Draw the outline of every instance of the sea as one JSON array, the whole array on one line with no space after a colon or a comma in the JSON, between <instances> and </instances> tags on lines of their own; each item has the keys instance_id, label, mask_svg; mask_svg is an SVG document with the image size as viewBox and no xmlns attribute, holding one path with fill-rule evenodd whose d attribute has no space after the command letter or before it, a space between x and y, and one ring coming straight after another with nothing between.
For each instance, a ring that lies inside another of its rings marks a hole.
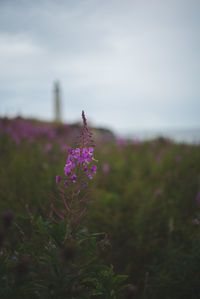
<instances>
[{"instance_id":1,"label":"sea","mask_svg":"<svg viewBox=\"0 0 200 299\"><path fill-rule=\"evenodd\" d=\"M196 128L194 129L188 128L190 129L158 129L160 130L154 129L144 129L134 130L131 132L124 134L123 133L124 137L135 140L143 141L146 140L151 140L162 137L166 139L169 139L178 143L199 144L200 146L200 128Z\"/></svg>"}]
</instances>

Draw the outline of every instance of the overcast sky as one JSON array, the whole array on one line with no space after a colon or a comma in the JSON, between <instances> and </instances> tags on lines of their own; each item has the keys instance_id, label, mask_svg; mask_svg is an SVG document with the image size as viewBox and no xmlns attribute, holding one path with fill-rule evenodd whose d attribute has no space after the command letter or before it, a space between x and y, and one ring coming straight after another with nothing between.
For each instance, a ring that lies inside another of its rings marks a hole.
<instances>
[{"instance_id":1,"label":"overcast sky","mask_svg":"<svg viewBox=\"0 0 200 299\"><path fill-rule=\"evenodd\" d=\"M123 133L138 128L183 127L200 127L200 4L200 0L67 0L32 0L0 0L0 115L8 115L12 116L18 114L46 119L53 119L53 82L59 79L61 87L63 107L62 112L63 120L69 122L80 119L82 109L84 109L87 117L96 125L108 126Z\"/></svg>"}]
</instances>

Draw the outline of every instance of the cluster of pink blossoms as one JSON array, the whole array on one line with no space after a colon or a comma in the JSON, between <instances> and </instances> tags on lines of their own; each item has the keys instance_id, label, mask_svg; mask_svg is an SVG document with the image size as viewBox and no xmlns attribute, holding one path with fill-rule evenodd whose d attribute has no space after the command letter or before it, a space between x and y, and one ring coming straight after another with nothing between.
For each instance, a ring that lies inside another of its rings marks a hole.
<instances>
[{"instance_id":1,"label":"cluster of pink blossoms","mask_svg":"<svg viewBox=\"0 0 200 299\"><path fill-rule=\"evenodd\" d=\"M92 179L93 175L96 173L97 167L96 165L92 165L91 161L96 161L93 156L94 147L87 147L87 145L92 144L93 144L92 135L92 133L88 130L87 125L86 117L85 116L84 111L82 111L83 126L80 137L79 136L79 141L76 143L78 147L74 149L70 148L68 151L68 156L65 167L64 166L65 175L67 176L67 180L64 180L64 184L67 186L71 183L75 183L79 181L79 183L83 184L84 188L85 187L87 186L87 182L84 180L82 175L90 179ZM64 179L60 176L56 176L56 182L59 183L59 182ZM80 179L77 178L81 175Z\"/></svg>"},{"instance_id":2,"label":"cluster of pink blossoms","mask_svg":"<svg viewBox=\"0 0 200 299\"><path fill-rule=\"evenodd\" d=\"M68 185L70 183L75 183L77 178L77 176L76 172L78 168L76 167L80 167L82 171L81 172L85 174L89 179L92 179L93 175L96 173L97 167L96 165L91 165L91 162L94 160L93 155L93 151L94 151L93 147L86 148L85 146L82 150L79 148L73 149L71 148L68 150L69 154L64 168L65 174L68 178L67 182L66 180L64 185ZM62 177L58 176L56 178L56 182L60 182Z\"/></svg>"}]
</instances>

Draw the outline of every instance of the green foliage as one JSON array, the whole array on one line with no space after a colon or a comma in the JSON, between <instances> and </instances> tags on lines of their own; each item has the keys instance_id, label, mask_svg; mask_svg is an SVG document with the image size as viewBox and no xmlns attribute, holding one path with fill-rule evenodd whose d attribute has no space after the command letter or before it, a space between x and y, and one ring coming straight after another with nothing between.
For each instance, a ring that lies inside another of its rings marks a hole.
<instances>
[{"instance_id":1,"label":"green foliage","mask_svg":"<svg viewBox=\"0 0 200 299\"><path fill-rule=\"evenodd\" d=\"M78 231L74 239L63 242L64 237L66 234L66 227L65 223L55 224L48 221L44 221L40 215L33 224L34 228L31 235L26 235L20 236L23 229L23 222L21 227L14 228L12 229L20 240L19 244L13 244L12 233L7 231L7 241L4 245L0 257L0 298L91 298L96 295L99 298L116 298L125 287L124 282L127 276L119 275L115 275L112 266L106 266L102 264L99 254L102 234L89 234L85 228Z\"/></svg>"},{"instance_id":2,"label":"green foliage","mask_svg":"<svg viewBox=\"0 0 200 299\"><path fill-rule=\"evenodd\" d=\"M196 196L200 190L200 150L198 145L176 144L162 139L136 144L128 142L120 146L113 140L104 142L96 139L95 157L98 161L98 170L94 182L94 186L91 196L93 200L88 202L85 224L76 233L72 240L63 243L67 230L65 222L54 223L49 219L51 199L49 194L56 195L55 175L62 174L67 153L61 152L58 138L64 134L60 128L59 135L50 141L45 137L36 139L32 142L25 139L18 145L6 134L0 136L0 209L2 216L5 211L11 211L14 216L11 226L6 227L2 217L0 228L0 298L124 298L159 299L200 298L200 281L199 259L200 255L199 225L193 222L196 217L200 222L199 203ZM51 141L52 149L46 153L45 146ZM71 144L71 140L66 136L66 145ZM110 245L104 234L98 232L107 232ZM122 276L118 273L124 273L129 276ZM105 163L110 166L103 169Z\"/></svg>"}]
</instances>

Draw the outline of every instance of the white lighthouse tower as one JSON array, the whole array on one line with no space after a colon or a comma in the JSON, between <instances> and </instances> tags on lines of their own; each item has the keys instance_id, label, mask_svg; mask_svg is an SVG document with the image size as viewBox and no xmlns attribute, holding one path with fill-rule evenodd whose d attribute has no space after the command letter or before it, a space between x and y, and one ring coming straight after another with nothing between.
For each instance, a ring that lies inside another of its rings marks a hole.
<instances>
[{"instance_id":1,"label":"white lighthouse tower","mask_svg":"<svg viewBox=\"0 0 200 299\"><path fill-rule=\"evenodd\" d=\"M60 123L61 121L61 102L60 89L60 85L58 81L57 80L54 84L54 110L55 114L54 118L55 122Z\"/></svg>"}]
</instances>

